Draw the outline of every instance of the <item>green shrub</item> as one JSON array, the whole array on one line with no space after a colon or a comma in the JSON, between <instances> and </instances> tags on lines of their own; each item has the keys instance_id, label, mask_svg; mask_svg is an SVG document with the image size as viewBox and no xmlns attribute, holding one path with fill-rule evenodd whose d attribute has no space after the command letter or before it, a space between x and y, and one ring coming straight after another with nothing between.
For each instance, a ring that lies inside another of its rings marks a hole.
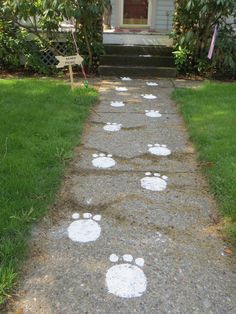
<instances>
[{"instance_id":1,"label":"green shrub","mask_svg":"<svg viewBox=\"0 0 236 314\"><path fill-rule=\"evenodd\" d=\"M235 33L231 25L227 24L227 18L233 16L236 11L236 4L235 0L175 0L176 10L174 17L174 29L172 35L174 42L174 52L177 68L180 73L195 73L203 75L211 75L220 74L235 77L236 59L236 42ZM207 57L215 25L218 25L218 35L212 60L209 60Z\"/></svg>"},{"instance_id":2,"label":"green shrub","mask_svg":"<svg viewBox=\"0 0 236 314\"><path fill-rule=\"evenodd\" d=\"M24 61L25 67L32 70L45 73L56 71L55 66L47 67L43 61L44 54L48 53L54 56L75 53L79 47L79 53L84 57L85 65L89 71L95 70L98 65L100 55L104 53L102 39L102 17L104 8L108 0L78 0L58 0L54 1L48 0L33 1L17 0L3 0L0 9L0 46L1 66L15 69L22 66L22 61ZM63 33L59 32L60 24L63 21L72 21L75 26L75 30L74 34L76 45L75 44L71 32L67 33ZM57 48L57 43L60 42L60 36L67 42L67 47L66 52Z\"/></svg>"}]
</instances>

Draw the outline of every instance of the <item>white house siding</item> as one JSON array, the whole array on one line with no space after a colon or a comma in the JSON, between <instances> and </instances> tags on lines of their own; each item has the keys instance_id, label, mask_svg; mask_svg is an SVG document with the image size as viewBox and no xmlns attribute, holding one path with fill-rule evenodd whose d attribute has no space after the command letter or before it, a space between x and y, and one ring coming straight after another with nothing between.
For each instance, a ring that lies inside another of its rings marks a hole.
<instances>
[{"instance_id":1,"label":"white house siding","mask_svg":"<svg viewBox=\"0 0 236 314\"><path fill-rule=\"evenodd\" d=\"M170 32L172 29L173 18L174 8L174 0L154 0L156 8L155 9L155 16L153 19L153 24L154 22L153 28L158 31L163 32Z\"/></svg>"},{"instance_id":2,"label":"white house siding","mask_svg":"<svg viewBox=\"0 0 236 314\"><path fill-rule=\"evenodd\" d=\"M174 0L149 0L151 4L151 23L150 28L162 33L166 33L171 31L172 27L172 22L173 18L172 18L174 10ZM121 12L122 0L111 0L112 9L111 22L112 28L116 28L121 26Z\"/></svg>"},{"instance_id":3,"label":"white house siding","mask_svg":"<svg viewBox=\"0 0 236 314\"><path fill-rule=\"evenodd\" d=\"M111 0L110 3L111 1L112 9L111 20L111 24L112 28L115 28L120 27L121 15L120 17L121 11L121 0Z\"/></svg>"}]
</instances>

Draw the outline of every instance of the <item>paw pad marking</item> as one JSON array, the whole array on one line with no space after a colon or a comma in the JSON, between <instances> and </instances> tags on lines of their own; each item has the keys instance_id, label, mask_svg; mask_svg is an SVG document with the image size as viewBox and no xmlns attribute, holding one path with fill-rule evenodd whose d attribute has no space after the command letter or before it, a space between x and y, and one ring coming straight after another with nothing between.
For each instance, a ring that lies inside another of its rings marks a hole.
<instances>
[{"instance_id":1,"label":"paw pad marking","mask_svg":"<svg viewBox=\"0 0 236 314\"><path fill-rule=\"evenodd\" d=\"M101 232L101 228L99 224L98 223L101 219L101 215L93 215L89 213L85 213L83 214L83 218L80 219L80 215L79 213L75 213L71 216L75 221L71 223L67 230L68 234L68 236L73 242L77 242L84 243L96 241L100 236Z\"/></svg>"},{"instance_id":2,"label":"paw pad marking","mask_svg":"<svg viewBox=\"0 0 236 314\"><path fill-rule=\"evenodd\" d=\"M163 115L158 112L160 111L150 110L145 110L145 115L149 117L156 118L157 118L162 116Z\"/></svg>"},{"instance_id":3,"label":"paw pad marking","mask_svg":"<svg viewBox=\"0 0 236 314\"><path fill-rule=\"evenodd\" d=\"M120 107L124 107L126 105L122 102L118 101L111 101L110 105L113 107L118 107L116 108Z\"/></svg>"},{"instance_id":4,"label":"paw pad marking","mask_svg":"<svg viewBox=\"0 0 236 314\"><path fill-rule=\"evenodd\" d=\"M131 81L133 80L129 77L121 77L121 80L124 81Z\"/></svg>"},{"instance_id":5,"label":"paw pad marking","mask_svg":"<svg viewBox=\"0 0 236 314\"><path fill-rule=\"evenodd\" d=\"M157 144L151 145L153 144L148 144L148 150L151 154L159 156L167 156L171 154L171 150L166 147L168 146L164 145Z\"/></svg>"},{"instance_id":6,"label":"paw pad marking","mask_svg":"<svg viewBox=\"0 0 236 314\"><path fill-rule=\"evenodd\" d=\"M149 86L158 86L159 84L155 82L146 82L146 85Z\"/></svg>"},{"instance_id":7,"label":"paw pad marking","mask_svg":"<svg viewBox=\"0 0 236 314\"><path fill-rule=\"evenodd\" d=\"M167 182L168 178L167 176L162 176L158 173L154 173L154 175L153 176L151 172L147 172L146 174L145 172L145 177L141 179L141 185L144 189L152 191L161 191L165 190L167 186Z\"/></svg>"},{"instance_id":8,"label":"paw pad marking","mask_svg":"<svg viewBox=\"0 0 236 314\"><path fill-rule=\"evenodd\" d=\"M141 96L145 99L147 99L152 100L157 98L158 97L152 94L142 94Z\"/></svg>"},{"instance_id":9,"label":"paw pad marking","mask_svg":"<svg viewBox=\"0 0 236 314\"><path fill-rule=\"evenodd\" d=\"M133 298L142 296L146 290L147 286L147 279L142 269L141 269L144 265L144 258L138 258L134 260L133 256L129 254L126 254L121 258L114 254L110 255L110 262L117 263L121 259L124 263L113 266L107 271L106 278L106 283L108 288L108 292L122 298Z\"/></svg>"},{"instance_id":10,"label":"paw pad marking","mask_svg":"<svg viewBox=\"0 0 236 314\"><path fill-rule=\"evenodd\" d=\"M93 154L93 158L94 158L92 161L93 166L97 168L104 168L102 169L110 168L116 165L116 163L114 159L113 159L111 154L107 154L107 155L103 153L99 153L101 154Z\"/></svg>"},{"instance_id":11,"label":"paw pad marking","mask_svg":"<svg viewBox=\"0 0 236 314\"><path fill-rule=\"evenodd\" d=\"M120 92L124 92L129 90L125 87L116 87L116 89L115 87L116 91Z\"/></svg>"},{"instance_id":12,"label":"paw pad marking","mask_svg":"<svg viewBox=\"0 0 236 314\"><path fill-rule=\"evenodd\" d=\"M122 126L122 124L115 123L111 123L109 122L102 128L106 131L113 132L117 132L121 130Z\"/></svg>"}]
</instances>

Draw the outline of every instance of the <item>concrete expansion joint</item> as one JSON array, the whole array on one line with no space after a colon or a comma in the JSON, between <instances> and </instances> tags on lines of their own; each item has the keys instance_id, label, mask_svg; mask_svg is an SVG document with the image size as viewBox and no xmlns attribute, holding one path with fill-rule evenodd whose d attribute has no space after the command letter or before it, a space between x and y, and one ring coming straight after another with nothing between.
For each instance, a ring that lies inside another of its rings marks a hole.
<instances>
[{"instance_id":1,"label":"concrete expansion joint","mask_svg":"<svg viewBox=\"0 0 236 314\"><path fill-rule=\"evenodd\" d=\"M125 114L129 115L136 114L143 115L145 110L129 111L122 110L116 111L112 110L114 111L98 111L97 109L97 113L101 114L99 115L106 114L118 114L116 115ZM177 112L162 112L161 108L158 107L157 109L159 109L159 110L162 115L162 116L169 115L173 115L178 117L178 116Z\"/></svg>"},{"instance_id":2,"label":"concrete expansion joint","mask_svg":"<svg viewBox=\"0 0 236 314\"><path fill-rule=\"evenodd\" d=\"M90 203L91 204L79 202L78 200L73 198L72 194L71 197L70 202L69 200L70 206L69 206L71 209L82 210L82 211L86 208L95 213L99 211L101 212L104 211L108 210L109 213L112 206L122 204L125 200L125 202L132 201L142 201L144 204L149 205L156 205L156 201L151 200L151 199L146 197L143 195L139 195L131 193L129 194L121 195L117 194L117 196L110 201L106 202L102 202L94 204Z\"/></svg>"},{"instance_id":3,"label":"concrete expansion joint","mask_svg":"<svg viewBox=\"0 0 236 314\"><path fill-rule=\"evenodd\" d=\"M134 175L137 174L142 174L146 171L144 170L132 170L134 169L127 170L111 169L107 170L95 169L86 168L88 169L78 167L78 168L73 171L74 174L80 175L84 177L85 176L96 175L97 177L102 176L116 176L120 174L130 174L130 173ZM198 173L195 171L175 171L171 172L169 171L165 171L165 174L169 175L171 178L171 175L179 174L183 174ZM161 172L163 171L155 170L157 172Z\"/></svg>"},{"instance_id":4,"label":"concrete expansion joint","mask_svg":"<svg viewBox=\"0 0 236 314\"><path fill-rule=\"evenodd\" d=\"M130 166L129 164L131 161L134 166L138 166L139 164L138 160L154 162L150 165L147 167L157 166L158 162L162 160L161 156L155 156L155 157L147 153L142 153L136 155L132 157L126 157L114 155L113 156L117 161L121 163L122 167L124 165ZM166 156L166 160L173 161L181 161L182 159L182 155L184 155L186 159L190 156L191 157L193 153L189 152L185 154L179 153L175 153L170 156ZM187 171L181 171L171 172L174 173L201 173L200 169L196 168L198 169ZM90 148L84 148L88 151L91 152L96 151L96 149ZM118 169L112 169L108 171L113 171Z\"/></svg>"},{"instance_id":5,"label":"concrete expansion joint","mask_svg":"<svg viewBox=\"0 0 236 314\"><path fill-rule=\"evenodd\" d=\"M148 128L148 126L146 125L140 125L142 126L126 127L122 126L122 131L133 131L144 130L148 130L149 133L152 129L153 128ZM158 124L160 125L155 128L156 131L164 129L163 128L163 124L164 124L166 129L175 129L177 128L176 123L174 124L170 124L170 122L167 126L166 123L167 121L165 120L164 122L162 119L161 123ZM89 122L93 125L102 126L106 124L103 122L91 121ZM113 135L112 133L109 135Z\"/></svg>"},{"instance_id":6,"label":"concrete expansion joint","mask_svg":"<svg viewBox=\"0 0 236 314\"><path fill-rule=\"evenodd\" d=\"M147 128L147 126L139 126L135 127L122 127L122 130L125 131L138 130L142 130ZM104 122L90 121L91 124L94 125L104 126L105 124ZM113 133L109 134L112 135L113 135Z\"/></svg>"}]
</instances>

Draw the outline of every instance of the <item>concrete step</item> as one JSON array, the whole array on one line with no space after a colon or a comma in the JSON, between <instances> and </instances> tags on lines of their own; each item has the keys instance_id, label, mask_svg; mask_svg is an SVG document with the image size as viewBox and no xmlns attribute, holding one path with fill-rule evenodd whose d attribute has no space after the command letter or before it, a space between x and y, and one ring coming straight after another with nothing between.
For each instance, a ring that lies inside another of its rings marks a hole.
<instances>
[{"instance_id":1,"label":"concrete step","mask_svg":"<svg viewBox=\"0 0 236 314\"><path fill-rule=\"evenodd\" d=\"M170 77L175 77L176 75L176 69L173 67L163 67L143 66L117 66L105 65L101 65L98 70L100 75L105 76L122 76L141 77L145 76Z\"/></svg>"},{"instance_id":2,"label":"concrete step","mask_svg":"<svg viewBox=\"0 0 236 314\"><path fill-rule=\"evenodd\" d=\"M174 60L172 56L155 56L155 57L132 55L118 55L112 54L114 55L104 55L100 57L100 64L103 65L109 65L136 66L148 66L159 67L157 66L164 67L174 67Z\"/></svg>"},{"instance_id":3,"label":"concrete step","mask_svg":"<svg viewBox=\"0 0 236 314\"><path fill-rule=\"evenodd\" d=\"M162 56L173 56L172 51L173 51L172 47L160 46L147 46L133 45L127 46L129 45L104 45L105 50L106 54L111 55L111 54L120 55L143 55Z\"/></svg>"}]
</instances>

